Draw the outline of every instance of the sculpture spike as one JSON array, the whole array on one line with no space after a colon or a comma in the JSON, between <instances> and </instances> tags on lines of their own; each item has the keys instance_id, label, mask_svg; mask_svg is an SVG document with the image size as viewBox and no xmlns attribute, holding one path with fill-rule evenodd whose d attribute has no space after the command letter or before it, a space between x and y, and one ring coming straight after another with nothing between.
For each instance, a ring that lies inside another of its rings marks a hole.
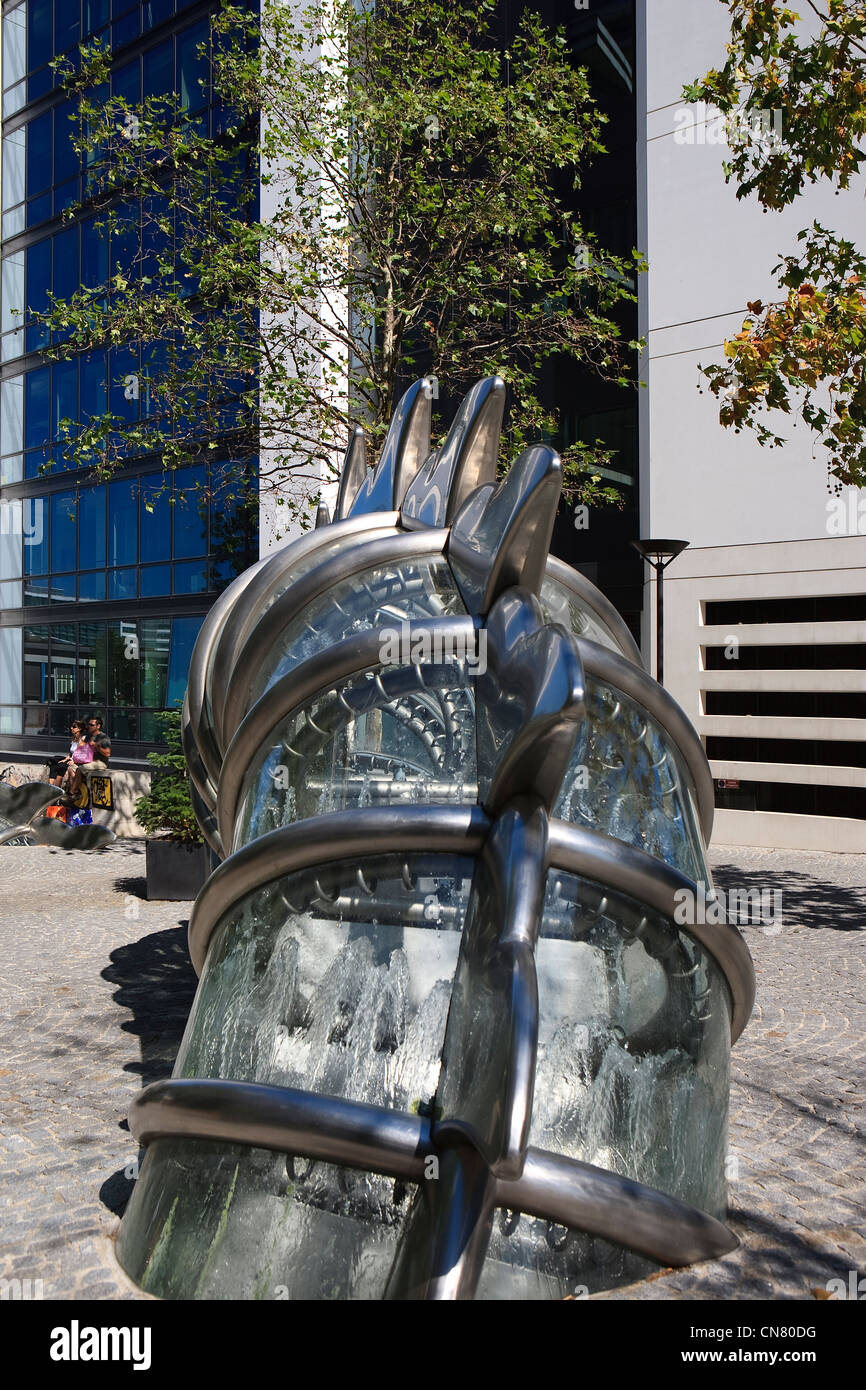
<instances>
[{"instance_id":1,"label":"sculpture spike","mask_svg":"<svg viewBox=\"0 0 866 1390\"><path fill-rule=\"evenodd\" d=\"M487 813L496 814L515 797L526 796L540 800L551 813L573 752L580 721L584 714L584 671L574 638L562 627L545 623L537 598L521 589L511 589L499 598L487 621L487 669L478 681L478 751L479 781L482 768L490 769L486 790L482 785L482 799Z\"/></svg>"},{"instance_id":2,"label":"sculpture spike","mask_svg":"<svg viewBox=\"0 0 866 1390\"><path fill-rule=\"evenodd\" d=\"M402 505L402 521L409 527L442 526L450 523L468 496L480 486L494 482L505 401L505 384L499 376L492 376L477 381L463 400L443 446L431 455L410 486Z\"/></svg>"},{"instance_id":3,"label":"sculpture spike","mask_svg":"<svg viewBox=\"0 0 866 1390\"><path fill-rule=\"evenodd\" d=\"M431 408L431 393L425 380L418 380L405 392L394 411L376 468L367 478L352 502L349 512L351 516L379 511L390 511L395 507L398 488L402 479L414 475L420 460L429 448Z\"/></svg>"},{"instance_id":4,"label":"sculpture spike","mask_svg":"<svg viewBox=\"0 0 866 1390\"><path fill-rule=\"evenodd\" d=\"M334 516L334 520L341 520L349 515L352 504L365 480L367 472L366 449L366 439L364 431L360 424L352 428L342 467L338 496Z\"/></svg>"},{"instance_id":5,"label":"sculpture spike","mask_svg":"<svg viewBox=\"0 0 866 1390\"><path fill-rule=\"evenodd\" d=\"M520 455L498 487L486 486L471 495L454 518L448 544L448 558L469 611L480 616L487 613L503 591L517 586L537 595L543 580L562 482L562 466L557 452L546 446L531 446Z\"/></svg>"},{"instance_id":6,"label":"sculpture spike","mask_svg":"<svg viewBox=\"0 0 866 1390\"><path fill-rule=\"evenodd\" d=\"M331 520L329 509L324 502L320 502L317 511L314 529L318 529L329 525Z\"/></svg>"}]
</instances>

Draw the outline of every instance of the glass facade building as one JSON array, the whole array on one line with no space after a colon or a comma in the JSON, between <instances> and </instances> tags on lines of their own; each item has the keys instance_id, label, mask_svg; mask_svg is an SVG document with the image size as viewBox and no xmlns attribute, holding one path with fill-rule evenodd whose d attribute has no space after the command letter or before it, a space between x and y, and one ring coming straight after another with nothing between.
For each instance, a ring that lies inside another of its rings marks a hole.
<instances>
[{"instance_id":1,"label":"glass facade building","mask_svg":"<svg viewBox=\"0 0 866 1390\"><path fill-rule=\"evenodd\" d=\"M135 343L52 361L46 329L31 317L84 286L98 288L117 265L145 273L146 225L135 199L124 200L119 230L110 238L88 209L88 171L71 144L76 112L51 63L60 58L76 63L80 42L98 37L112 50L111 77L104 91L135 104L151 96L174 96L179 115L217 138L229 121L211 86L208 49L212 3L150 0L21 0L3 6L2 85L2 312L0 354L0 749L10 757L53 751L76 713L101 712L120 758L138 759L160 737L155 713L173 706L183 695L192 645L213 597L258 556L255 514L239 500L256 485L257 462L226 431L203 462L165 473L159 456L125 457L121 469L99 482L67 458L70 421L83 423L108 411L126 421L147 420L151 407L147 354Z\"/></svg>"}]
</instances>

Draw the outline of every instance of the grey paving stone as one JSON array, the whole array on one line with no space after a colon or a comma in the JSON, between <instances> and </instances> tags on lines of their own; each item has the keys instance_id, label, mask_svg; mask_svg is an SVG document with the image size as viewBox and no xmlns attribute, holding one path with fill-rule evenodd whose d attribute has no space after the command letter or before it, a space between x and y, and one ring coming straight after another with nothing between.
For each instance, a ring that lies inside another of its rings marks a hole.
<instances>
[{"instance_id":1,"label":"grey paving stone","mask_svg":"<svg viewBox=\"0 0 866 1390\"><path fill-rule=\"evenodd\" d=\"M122 1171L139 1153L124 1124L129 1102L142 1085L170 1074L196 984L185 946L190 905L143 900L144 848L140 842L119 842L91 857L43 849L0 847L0 1268L0 1277L43 1278L45 1298L144 1299L114 1266L110 1243L130 1187ZM751 925L741 928L755 959L758 985L756 1012L732 1056L730 1151L740 1159L739 1179L731 1184L729 1223L742 1244L728 1257L599 1297L611 1299L812 1299L814 1289L854 1268L866 1276L866 1191L863 1178L863 1074L866 1049L866 857L747 849L715 851L710 857L718 886L782 889L782 931L772 936ZM70 911L70 883L74 882L75 908Z\"/></svg>"}]
</instances>

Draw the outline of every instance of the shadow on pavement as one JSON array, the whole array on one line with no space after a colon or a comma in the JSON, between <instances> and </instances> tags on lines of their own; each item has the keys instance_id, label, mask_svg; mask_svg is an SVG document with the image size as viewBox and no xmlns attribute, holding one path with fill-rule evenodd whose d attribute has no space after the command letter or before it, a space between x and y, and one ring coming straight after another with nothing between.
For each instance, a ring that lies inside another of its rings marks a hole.
<instances>
[{"instance_id":1,"label":"shadow on pavement","mask_svg":"<svg viewBox=\"0 0 866 1390\"><path fill-rule=\"evenodd\" d=\"M760 870L747 872L735 864L718 864L713 870L713 878L717 888L725 889L726 895L735 889L753 890L770 894L781 892L781 913L779 919L783 927L829 928L841 931L866 931L866 893L862 890L824 882L804 873Z\"/></svg>"},{"instance_id":2,"label":"shadow on pavement","mask_svg":"<svg viewBox=\"0 0 866 1390\"><path fill-rule=\"evenodd\" d=\"M102 977L116 987L113 1000L133 1014L121 1024L124 1031L134 1034L139 1038L141 1061L127 1064L125 1070L139 1074L143 1086L170 1076L196 990L197 978L189 958L187 939L187 920L175 927L151 933L134 942L116 948L110 955L111 964L102 971ZM135 1178L125 1170L119 1170L104 1182L99 1192L103 1203L116 1215L121 1216L132 1192ZM118 880L119 890L141 896L135 886L145 880Z\"/></svg>"}]
</instances>

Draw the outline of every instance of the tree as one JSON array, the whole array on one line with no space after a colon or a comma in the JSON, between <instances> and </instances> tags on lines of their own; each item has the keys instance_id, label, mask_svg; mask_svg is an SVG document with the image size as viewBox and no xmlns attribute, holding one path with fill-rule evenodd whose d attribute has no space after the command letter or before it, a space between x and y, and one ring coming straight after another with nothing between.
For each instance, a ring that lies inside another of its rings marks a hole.
<instances>
[{"instance_id":1,"label":"tree","mask_svg":"<svg viewBox=\"0 0 866 1390\"><path fill-rule=\"evenodd\" d=\"M726 64L684 90L687 100L707 99L729 116L738 112L726 178L736 180L739 199L754 193L765 210L779 210L793 203L807 185L826 179L839 190L848 189L866 157L861 145L866 128L866 0L807 0L810 33L797 28L798 14L775 0L721 0L731 12L732 28ZM724 426L753 429L761 443L779 447L785 442L763 418L769 410L798 410L829 452L828 470L835 487L866 485L866 258L853 243L815 222L799 233L800 249L773 268L783 297L768 305L753 299L741 331L725 347L726 362L703 369L713 394L721 400L720 421ZM781 111L781 139L754 138L764 112Z\"/></svg>"},{"instance_id":2,"label":"tree","mask_svg":"<svg viewBox=\"0 0 866 1390\"><path fill-rule=\"evenodd\" d=\"M586 72L570 62L564 37L528 13L505 57L493 39L494 0L433 0L423 6L400 0L373 8L345 0L324 0L303 11L285 0L263 0L261 18L239 3L225 3L212 24L212 79L220 103L217 135L172 96L149 96L139 106L105 90L110 66L108 52L90 44L69 84L78 101L78 147L88 166L88 198L108 239L110 264L104 281L52 305L44 319L59 355L110 343L121 365L126 345L140 344L141 417L127 421L120 410L69 424L68 454L108 473L132 453L159 453L170 469L215 448L217 431L234 432L238 447L261 453L261 486L275 488L297 513L342 456L352 422L362 422L376 451L399 393L422 372L454 398L479 376L498 370L510 386L508 451L556 430L536 391L537 370L550 359L570 360L626 384L635 343L622 341L616 306L631 298L638 257L613 259L592 241L554 187L564 174L577 187L587 160L602 152L602 116L591 99ZM586 501L615 497L595 470L611 456L602 447L574 444L564 453L568 485ZM243 150L259 131L264 208L258 217ZM129 229L140 218L140 241Z\"/></svg>"}]
</instances>

